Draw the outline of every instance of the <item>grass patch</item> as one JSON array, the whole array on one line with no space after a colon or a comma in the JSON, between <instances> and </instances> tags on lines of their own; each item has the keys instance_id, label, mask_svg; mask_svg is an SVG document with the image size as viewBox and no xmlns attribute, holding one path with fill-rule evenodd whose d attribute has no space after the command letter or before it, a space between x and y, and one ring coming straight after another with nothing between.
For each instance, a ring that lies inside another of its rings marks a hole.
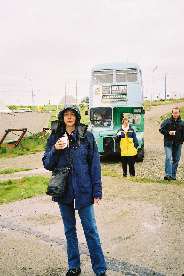
<instances>
[{"instance_id":1,"label":"grass patch","mask_svg":"<svg viewBox=\"0 0 184 276\"><path fill-rule=\"evenodd\" d=\"M170 112L168 113L167 113L163 115L160 117L161 121L162 121L170 117L171 117L171 112ZM180 115L183 120L184 118L184 107L181 107L180 110Z\"/></svg>"},{"instance_id":2,"label":"grass patch","mask_svg":"<svg viewBox=\"0 0 184 276\"><path fill-rule=\"evenodd\" d=\"M165 181L167 180L157 178L153 179L154 178L141 177L137 176L133 177L123 177L122 173L114 169L110 169L106 167L102 167L102 174L103 176L116 177L120 179L122 180L120 181L133 182L137 183L141 183L154 184L152 183L159 184L164 184L184 185L184 182L181 180Z\"/></svg>"},{"instance_id":3,"label":"grass patch","mask_svg":"<svg viewBox=\"0 0 184 276\"><path fill-rule=\"evenodd\" d=\"M161 100L147 101L149 100L144 101L144 106L145 110L149 110L151 107L160 105L175 104L182 102L184 102L184 98L180 98L182 99L175 99Z\"/></svg>"},{"instance_id":4,"label":"grass patch","mask_svg":"<svg viewBox=\"0 0 184 276\"><path fill-rule=\"evenodd\" d=\"M4 158L13 157L19 156L27 154L33 154L37 152L40 152L44 150L48 134L43 136L43 135L39 133L29 137L24 138L18 146L14 148L8 148L7 145L3 144L0 148L0 158Z\"/></svg>"},{"instance_id":5,"label":"grass patch","mask_svg":"<svg viewBox=\"0 0 184 276\"><path fill-rule=\"evenodd\" d=\"M24 168L7 168L5 169L0 169L0 174L12 174L16 172L27 171L31 170L32 169Z\"/></svg>"},{"instance_id":6,"label":"grass patch","mask_svg":"<svg viewBox=\"0 0 184 276\"><path fill-rule=\"evenodd\" d=\"M110 162L110 163L103 160L101 165L102 175L104 176L117 177L121 177L122 175L122 171L120 171L119 166L119 162L118 164L116 159L116 162Z\"/></svg>"},{"instance_id":7,"label":"grass patch","mask_svg":"<svg viewBox=\"0 0 184 276\"><path fill-rule=\"evenodd\" d=\"M44 194L47 188L48 180L50 178L43 176L31 176L33 177L28 177L17 180L13 180L3 181L0 182L0 204L7 203L32 197L40 194Z\"/></svg>"},{"instance_id":8,"label":"grass patch","mask_svg":"<svg viewBox=\"0 0 184 276\"><path fill-rule=\"evenodd\" d=\"M183 181L179 180L167 181L163 179L158 179L157 177L157 179L142 177L133 177L135 178L131 178L127 179L127 180L139 183L147 183L154 184L152 183L163 184L171 184L182 185L183 183Z\"/></svg>"},{"instance_id":9,"label":"grass patch","mask_svg":"<svg viewBox=\"0 0 184 276\"><path fill-rule=\"evenodd\" d=\"M110 170L105 168L102 168L102 175L105 176L117 177L121 177L122 175L123 174L116 172L118 171L112 170L114 169Z\"/></svg>"}]
</instances>

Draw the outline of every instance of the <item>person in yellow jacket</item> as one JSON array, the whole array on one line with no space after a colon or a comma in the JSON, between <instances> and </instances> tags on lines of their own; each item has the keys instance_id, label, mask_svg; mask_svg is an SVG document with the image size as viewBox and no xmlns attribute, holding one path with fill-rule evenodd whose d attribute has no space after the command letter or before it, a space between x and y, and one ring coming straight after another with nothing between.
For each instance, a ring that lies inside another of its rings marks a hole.
<instances>
[{"instance_id":1,"label":"person in yellow jacket","mask_svg":"<svg viewBox=\"0 0 184 276\"><path fill-rule=\"evenodd\" d=\"M127 165L129 166L129 170L130 176L135 176L135 164L137 152L138 142L135 131L134 130L129 124L129 122L128 118L124 117L122 117L122 128L118 131L117 136L117 137L120 142L121 159L123 172L123 176L126 177L127 175Z\"/></svg>"}]
</instances>

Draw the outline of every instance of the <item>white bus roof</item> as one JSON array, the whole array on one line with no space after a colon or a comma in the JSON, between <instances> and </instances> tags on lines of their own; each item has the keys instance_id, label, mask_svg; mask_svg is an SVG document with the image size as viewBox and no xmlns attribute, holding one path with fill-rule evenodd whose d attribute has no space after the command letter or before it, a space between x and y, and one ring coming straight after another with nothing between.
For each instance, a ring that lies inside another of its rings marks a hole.
<instances>
[{"instance_id":1,"label":"white bus roof","mask_svg":"<svg viewBox=\"0 0 184 276\"><path fill-rule=\"evenodd\" d=\"M119 70L126 69L130 68L129 69L135 68L134 69L140 70L140 67L135 63L104 63L106 64L101 64L95 65L92 69L92 71L105 70L103 69L115 70Z\"/></svg>"}]
</instances>

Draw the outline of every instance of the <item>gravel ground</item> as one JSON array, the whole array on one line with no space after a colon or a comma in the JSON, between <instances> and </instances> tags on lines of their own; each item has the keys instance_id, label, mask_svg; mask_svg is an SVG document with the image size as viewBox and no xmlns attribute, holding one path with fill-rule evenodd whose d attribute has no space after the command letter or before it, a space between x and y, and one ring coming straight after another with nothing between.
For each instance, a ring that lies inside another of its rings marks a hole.
<instances>
[{"instance_id":1,"label":"gravel ground","mask_svg":"<svg viewBox=\"0 0 184 276\"><path fill-rule=\"evenodd\" d=\"M184 225L184 186L167 185L138 183L128 182L124 179L108 177L103 177L104 189L104 199L100 206L95 206L97 221L108 266L108 276L115 275L176 275L181 276L184 271L184 241L183 237ZM60 221L58 206L46 196L37 197L0 206L0 244L1 248L0 255L1 262L0 267L0 275L24 275L29 276L58 275L63 275L66 270L66 248L62 223ZM78 216L77 221L78 235L80 244L82 269L83 273L80 275L93 275L90 264L89 256Z\"/></svg>"},{"instance_id":2,"label":"gravel ground","mask_svg":"<svg viewBox=\"0 0 184 276\"><path fill-rule=\"evenodd\" d=\"M165 163L163 140L163 135L161 135L159 131L160 123L160 115L168 113L172 109L172 105L166 105L162 106L158 106L153 108L149 111L146 112L145 117L145 133L144 137L145 143L145 157L143 162L136 163L136 175L137 177L153 179L154 180L159 180L163 179L164 175L164 161ZM104 164L104 169L112 170L121 174L122 170L120 162L118 163L116 159L114 162L110 163L106 161ZM179 165L177 175L177 179L181 181L184 179L184 169L183 171L184 163L184 145L182 149L182 154ZM180 102L179 106L183 106L184 104Z\"/></svg>"},{"instance_id":3,"label":"gravel ground","mask_svg":"<svg viewBox=\"0 0 184 276\"><path fill-rule=\"evenodd\" d=\"M130 177L128 180L121 177L103 177L104 195L103 200L99 206L95 206L96 215L105 255L108 265L108 276L119 275L157 275L182 276L184 272L184 241L183 237L184 227L184 186L181 181L180 184L170 183L142 183L134 182ZM66 248L63 228L60 218L57 204L51 202L49 197L41 196L0 206L0 244L1 248L0 255L0 275L4 276L43 276L50 275L54 276L65 275L66 267ZM137 174L155 178L163 178L163 146L162 137L158 131L160 115L169 111L171 106L155 107L146 114L146 130L145 134L146 154L144 162L136 164ZM79 219L77 218L78 235L80 244L82 275L94 275L91 269L89 257ZM22 157L24 162L19 159L10 159L6 164L11 166L15 164L21 167L23 163L31 168L39 168L41 163L39 153L31 161L30 157ZM121 172L121 164L103 164ZM183 158L179 170L179 177L183 179ZM4 161L0 160L0 166L5 166Z\"/></svg>"}]
</instances>

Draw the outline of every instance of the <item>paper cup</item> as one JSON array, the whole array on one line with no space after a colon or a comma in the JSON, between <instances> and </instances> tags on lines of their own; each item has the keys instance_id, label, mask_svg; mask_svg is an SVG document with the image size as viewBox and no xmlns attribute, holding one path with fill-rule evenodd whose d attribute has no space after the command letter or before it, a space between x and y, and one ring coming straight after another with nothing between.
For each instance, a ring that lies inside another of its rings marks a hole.
<instances>
[{"instance_id":1,"label":"paper cup","mask_svg":"<svg viewBox=\"0 0 184 276\"><path fill-rule=\"evenodd\" d=\"M64 144L64 148L66 148L68 144L68 137L66 136L64 136L60 138L60 142L61 140Z\"/></svg>"}]
</instances>

